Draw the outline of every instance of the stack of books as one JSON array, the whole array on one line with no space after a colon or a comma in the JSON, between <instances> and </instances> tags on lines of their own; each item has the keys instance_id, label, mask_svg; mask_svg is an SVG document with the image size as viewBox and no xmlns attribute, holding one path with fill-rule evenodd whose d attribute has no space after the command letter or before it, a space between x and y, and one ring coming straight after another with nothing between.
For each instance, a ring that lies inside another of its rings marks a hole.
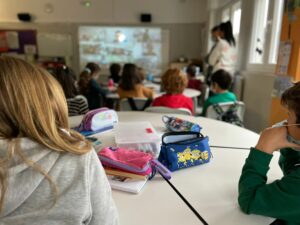
<instances>
[{"instance_id":1,"label":"stack of books","mask_svg":"<svg viewBox=\"0 0 300 225\"><path fill-rule=\"evenodd\" d=\"M104 166L104 169L107 176L112 189L114 189L123 191L137 194L138 193L139 193L147 181L148 180L148 176L141 175L123 171L118 169L108 167Z\"/></svg>"}]
</instances>

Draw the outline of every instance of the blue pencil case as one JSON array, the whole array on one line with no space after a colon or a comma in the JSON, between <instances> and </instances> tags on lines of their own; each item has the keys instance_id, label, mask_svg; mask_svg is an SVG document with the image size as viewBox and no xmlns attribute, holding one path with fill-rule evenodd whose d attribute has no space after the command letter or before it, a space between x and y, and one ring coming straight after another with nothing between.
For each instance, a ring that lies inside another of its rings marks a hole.
<instances>
[{"instance_id":1,"label":"blue pencil case","mask_svg":"<svg viewBox=\"0 0 300 225\"><path fill-rule=\"evenodd\" d=\"M212 155L211 152L208 141L209 141L208 137L204 137L201 133L195 132L171 132L165 133L162 137L162 142L160 154L158 160L171 171L173 171L203 164L209 162Z\"/></svg>"}]
</instances>

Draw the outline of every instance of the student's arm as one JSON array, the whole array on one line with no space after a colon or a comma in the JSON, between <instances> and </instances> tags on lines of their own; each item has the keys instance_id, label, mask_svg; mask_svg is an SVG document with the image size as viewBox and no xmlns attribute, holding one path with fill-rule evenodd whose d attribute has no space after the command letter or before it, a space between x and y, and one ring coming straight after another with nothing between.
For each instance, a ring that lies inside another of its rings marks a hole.
<instances>
[{"instance_id":1,"label":"student's arm","mask_svg":"<svg viewBox=\"0 0 300 225\"><path fill-rule=\"evenodd\" d=\"M112 198L110 185L109 184L103 168L94 150L92 149L90 162L89 179L91 208L91 216L90 220L89 225L118 225L119 223L118 215L116 207Z\"/></svg>"},{"instance_id":2,"label":"student's arm","mask_svg":"<svg viewBox=\"0 0 300 225\"><path fill-rule=\"evenodd\" d=\"M143 87L143 93L147 98L152 99L154 98L154 93L152 89L145 87Z\"/></svg>"},{"instance_id":3,"label":"student's arm","mask_svg":"<svg viewBox=\"0 0 300 225\"><path fill-rule=\"evenodd\" d=\"M103 96L106 96L107 95L109 91L104 89L93 79L91 81L91 88L92 88L99 94Z\"/></svg>"},{"instance_id":4,"label":"student's arm","mask_svg":"<svg viewBox=\"0 0 300 225\"><path fill-rule=\"evenodd\" d=\"M266 175L268 171L273 152L280 148L291 147L291 143L287 142L286 137L287 132L285 127L275 128L265 130L262 134L256 147L257 148L252 148L243 168L239 183L239 194L238 201L242 211L248 214L257 214L293 222L299 222L300 206L299 204L300 200L300 168L283 177L281 180L277 180L269 184L266 184L267 180L267 176Z\"/></svg>"},{"instance_id":5,"label":"student's arm","mask_svg":"<svg viewBox=\"0 0 300 225\"><path fill-rule=\"evenodd\" d=\"M215 66L218 62L221 56L222 52L222 45L221 41L218 41L218 42L215 47L210 54L208 58L208 64L212 66Z\"/></svg>"}]
</instances>

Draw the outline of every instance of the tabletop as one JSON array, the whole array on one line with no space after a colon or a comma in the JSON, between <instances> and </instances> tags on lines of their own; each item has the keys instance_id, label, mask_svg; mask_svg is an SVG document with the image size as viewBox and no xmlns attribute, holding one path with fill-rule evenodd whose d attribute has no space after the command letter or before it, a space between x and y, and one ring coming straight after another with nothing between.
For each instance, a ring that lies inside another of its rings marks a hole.
<instances>
[{"instance_id":1,"label":"tabletop","mask_svg":"<svg viewBox=\"0 0 300 225\"><path fill-rule=\"evenodd\" d=\"M183 93L186 97L195 98L201 95L201 92L198 90L187 88L186 88ZM119 99L119 95L116 93L110 93L106 95L106 98L115 99ZM160 96L165 93L163 92L155 92L155 96L154 96L155 98Z\"/></svg>"},{"instance_id":2,"label":"tabletop","mask_svg":"<svg viewBox=\"0 0 300 225\"><path fill-rule=\"evenodd\" d=\"M238 182L242 167L246 158L250 150L225 149L212 148L213 159L207 164L173 172L171 181L176 187L195 208L209 224L226 224L230 225L241 224L270 224L271 218L253 215L246 215L240 211L237 201L237 194ZM143 224L147 225L160 224L169 225L190 224L192 225L201 223L168 185L160 176L156 176L154 180L148 181L140 193L136 195L113 190L113 196L119 211L121 224L128 225L134 225ZM217 145L229 147L242 147L247 148L255 145L258 139L258 134L243 128L219 121L201 117L197 117L178 115L172 115L197 123L203 127L202 133L209 138L210 145ZM164 126L161 119L162 114L155 113L133 112L118 112L119 122L140 121L149 121L159 133L164 132ZM279 154L275 154L270 166L269 177L269 182L279 178L283 175L282 174L277 164ZM98 134L97 136L104 146L108 146L115 145L113 131ZM74 126L80 122L81 116L70 118L70 124Z\"/></svg>"}]
</instances>

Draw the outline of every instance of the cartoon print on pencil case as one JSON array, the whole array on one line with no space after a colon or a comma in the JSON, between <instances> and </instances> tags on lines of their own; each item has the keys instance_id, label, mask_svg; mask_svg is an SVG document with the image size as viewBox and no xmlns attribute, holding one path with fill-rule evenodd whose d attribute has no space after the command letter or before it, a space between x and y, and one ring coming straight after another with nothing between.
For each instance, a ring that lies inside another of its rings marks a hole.
<instances>
[{"instance_id":1,"label":"cartoon print on pencil case","mask_svg":"<svg viewBox=\"0 0 300 225\"><path fill-rule=\"evenodd\" d=\"M202 152L201 151L196 149L191 151L191 148L189 147L182 152L177 153L177 157L178 159L177 164L179 168L181 163L185 164L183 165L186 166L189 161L192 164L194 164L194 162L199 161L201 164L203 160L208 160L209 156L208 151L206 150Z\"/></svg>"}]
</instances>

